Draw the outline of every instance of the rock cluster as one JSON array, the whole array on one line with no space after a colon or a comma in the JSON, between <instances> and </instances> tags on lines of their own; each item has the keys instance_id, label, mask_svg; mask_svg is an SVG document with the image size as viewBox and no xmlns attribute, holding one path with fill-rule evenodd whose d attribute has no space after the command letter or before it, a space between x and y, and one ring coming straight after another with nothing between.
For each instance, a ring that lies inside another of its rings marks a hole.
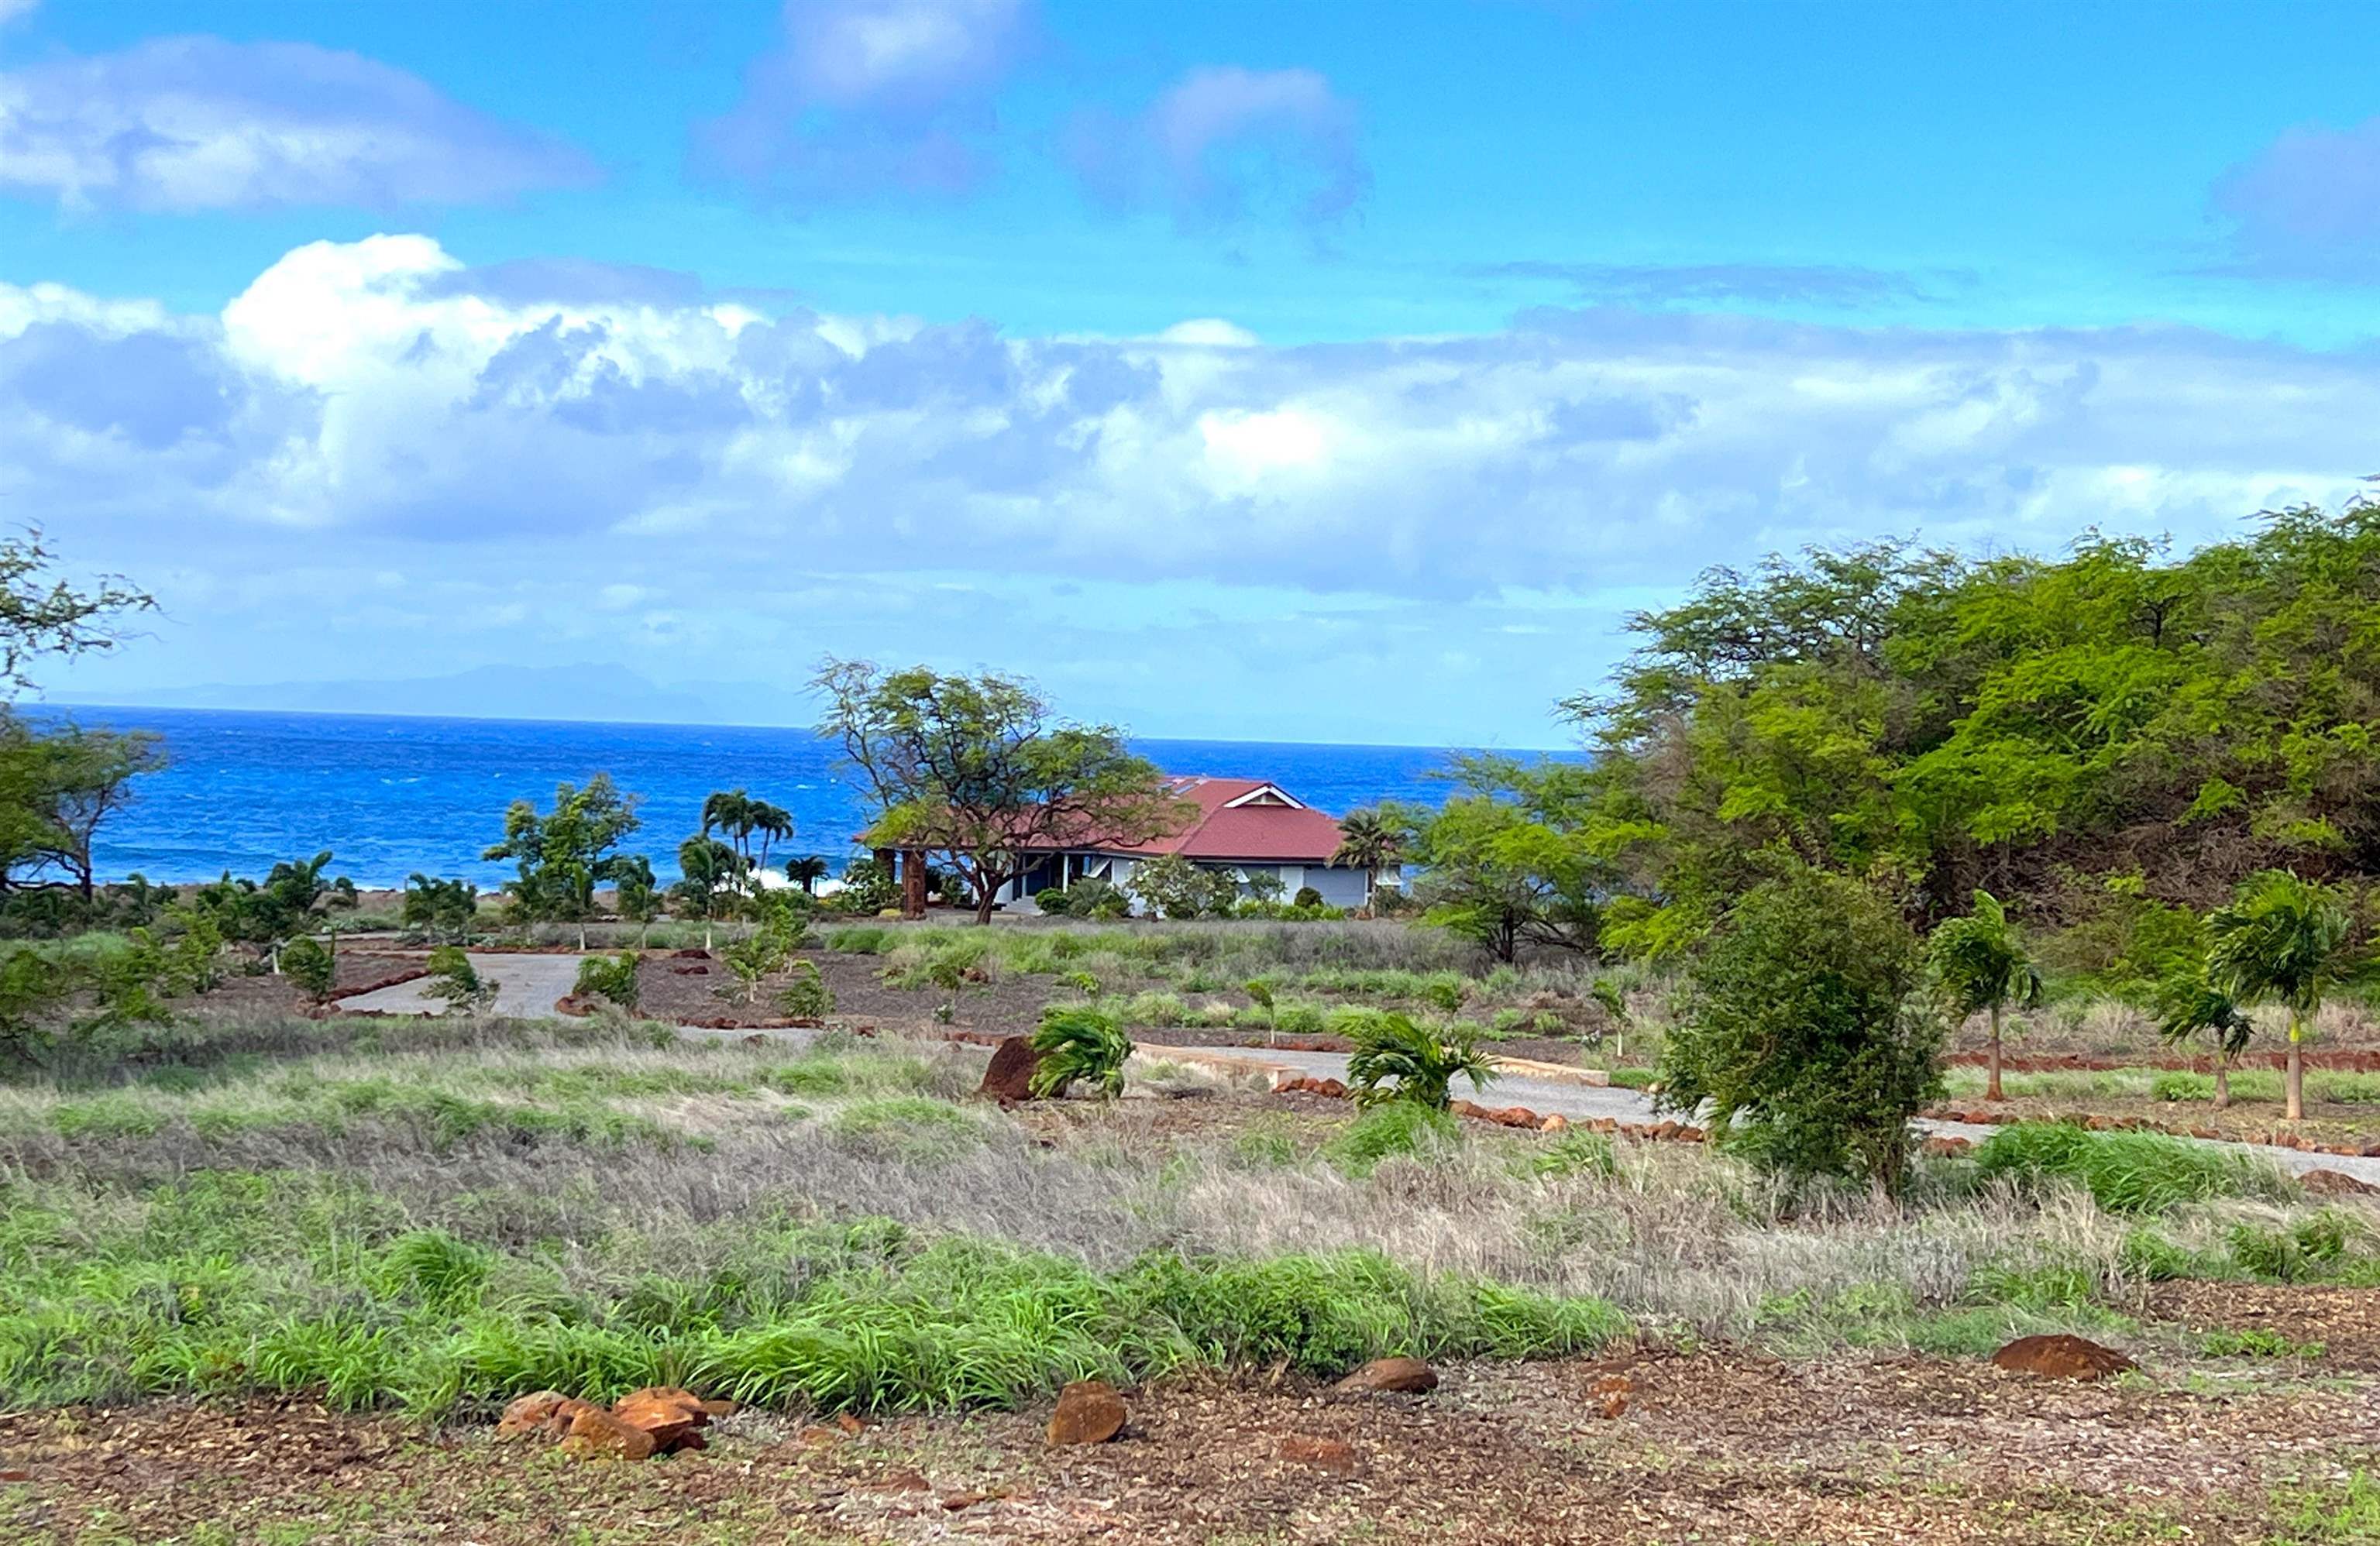
<instances>
[{"instance_id":1,"label":"rock cluster","mask_svg":"<svg viewBox=\"0 0 2380 1546\"><path fill-rule=\"evenodd\" d=\"M611 1458L638 1461L683 1450L700 1450L707 1444L701 1430L735 1408L731 1401L706 1401L678 1387L647 1387L622 1397L609 1408L553 1391L541 1391L519 1397L508 1405L496 1426L499 1440L535 1440L551 1443L579 1458Z\"/></svg>"}]
</instances>

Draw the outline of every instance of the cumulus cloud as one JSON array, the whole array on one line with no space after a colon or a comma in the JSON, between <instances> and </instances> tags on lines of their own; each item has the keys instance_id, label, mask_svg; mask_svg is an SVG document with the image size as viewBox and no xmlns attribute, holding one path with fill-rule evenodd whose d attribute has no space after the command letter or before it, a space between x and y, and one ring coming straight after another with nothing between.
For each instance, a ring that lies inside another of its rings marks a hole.
<instances>
[{"instance_id":1,"label":"cumulus cloud","mask_svg":"<svg viewBox=\"0 0 2380 1546\"><path fill-rule=\"evenodd\" d=\"M46 62L0 74L0 190L54 199L70 209L106 206L169 211L315 205L398 206L503 201L535 188L588 184L596 172L586 157L558 141L459 104L414 75L357 55L301 43L237 43L208 37L151 39L121 53Z\"/></svg>"},{"instance_id":2,"label":"cumulus cloud","mask_svg":"<svg viewBox=\"0 0 2380 1546\"><path fill-rule=\"evenodd\" d=\"M502 283L419 236L298 248L213 317L176 317L152 303L0 288L0 495L70 526L86 513L164 551L233 556L309 540L334 551L400 550L441 573L506 567L506 543L572 573L584 595L630 582L692 616L712 586L749 584L752 554L779 554L817 574L990 574L1035 584L1185 585L1425 600L1676 585L1704 563L1891 529L1963 544L2054 546L2089 525L2207 538L2260 506L2346 496L2369 465L2369 405L2380 389L2380 359L2163 328L2030 332L1864 330L1694 314L1546 308L1486 335L1274 346L1212 321L1140 339L1017 338L983 320L941 325L671 296L631 273L608 298L591 270L574 287Z\"/></svg>"},{"instance_id":3,"label":"cumulus cloud","mask_svg":"<svg viewBox=\"0 0 2380 1546\"><path fill-rule=\"evenodd\" d=\"M787 0L782 43L749 67L740 101L726 114L698 127L693 157L697 169L743 184L771 198L798 201L901 193L951 196L975 187L991 169L985 139L995 124L990 100L1029 39L1032 20L1026 0Z\"/></svg>"},{"instance_id":4,"label":"cumulus cloud","mask_svg":"<svg viewBox=\"0 0 2380 1546\"><path fill-rule=\"evenodd\" d=\"M2235 270L2260 275L2353 280L2380 279L2380 116L2342 130L2313 125L2290 129L2257 155L2227 172L2212 190L2215 210L2234 223Z\"/></svg>"},{"instance_id":5,"label":"cumulus cloud","mask_svg":"<svg viewBox=\"0 0 2380 1546\"><path fill-rule=\"evenodd\" d=\"M1304 220L1321 224L1352 211L1369 189L1372 177L1357 146L1357 115L1322 75L1308 69L1254 70L1226 66L1190 70L1132 119L1096 110L1080 115L1067 136L1067 155L1093 198L1116 208L1152 206L1169 209L1184 225L1229 224L1264 205L1286 205Z\"/></svg>"}]
</instances>

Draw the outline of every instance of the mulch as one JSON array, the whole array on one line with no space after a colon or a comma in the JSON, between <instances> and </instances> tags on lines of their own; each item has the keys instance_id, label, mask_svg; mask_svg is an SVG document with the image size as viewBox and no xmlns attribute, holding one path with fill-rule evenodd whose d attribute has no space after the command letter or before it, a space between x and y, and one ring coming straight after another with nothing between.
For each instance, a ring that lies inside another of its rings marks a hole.
<instances>
[{"instance_id":1,"label":"mulch","mask_svg":"<svg viewBox=\"0 0 2380 1546\"><path fill-rule=\"evenodd\" d=\"M2196 1542L2256 1542L2270 1535L2273 1487L2371 1459L2351 1447L2380 1418L2369 1383L2185 1384L2151 1376L2088 1385L2036 1381L1977 1362L1847 1355L1791 1364L1725 1348L1687 1355L1648 1347L1600 1359L1515 1365L1451 1364L1435 1396L1339 1397L1300 1379L1198 1380L1129 1394L1130 1422L1117 1443L1052 1451L1042 1441L1047 1410L899 1419L850 1436L747 1412L718 1426L711 1449L642 1465L580 1463L532 1448L492 1444L484 1427L424 1432L393 1419L339 1416L305 1402L67 1410L0 1417L0 1517L6 1539L71 1540L103 1518L113 1539L163 1542L212 1524L241 1540L309 1520L340 1540L516 1541L670 1540L669 1532L768 1520L749 1540L1202 1543L1220 1540L1506 1542L2024 1542L2165 1538L2179 1526Z\"/></svg>"}]
</instances>

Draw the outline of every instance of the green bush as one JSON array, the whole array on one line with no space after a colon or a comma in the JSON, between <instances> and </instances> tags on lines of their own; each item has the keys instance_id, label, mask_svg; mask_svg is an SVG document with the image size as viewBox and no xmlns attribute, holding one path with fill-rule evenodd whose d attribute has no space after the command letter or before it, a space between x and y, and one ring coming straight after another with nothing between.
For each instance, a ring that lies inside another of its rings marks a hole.
<instances>
[{"instance_id":1,"label":"green bush","mask_svg":"<svg viewBox=\"0 0 2380 1546\"><path fill-rule=\"evenodd\" d=\"M839 953L873 955L883 955L893 944L893 931L880 926L853 926L832 930L826 936L827 948Z\"/></svg>"},{"instance_id":2,"label":"green bush","mask_svg":"<svg viewBox=\"0 0 2380 1546\"><path fill-rule=\"evenodd\" d=\"M335 979L335 960L317 939L302 936L288 941L281 949L279 959L282 972L310 1000L322 1002L330 996Z\"/></svg>"},{"instance_id":3,"label":"green bush","mask_svg":"<svg viewBox=\"0 0 2380 1546\"><path fill-rule=\"evenodd\" d=\"M1940 1091L1938 1062L1944 1029L1922 1000L1920 948L1897 912L1866 885L1844 876L1799 868L1751 890L1739 900L1691 969L1688 1014L1663 1045L1659 1105L1688 1115L1708 1102L1712 1134L1758 1164L1791 1175L1853 1177L1897 1191L1908 1172L1911 1119Z\"/></svg>"},{"instance_id":4,"label":"green bush","mask_svg":"<svg viewBox=\"0 0 2380 1546\"><path fill-rule=\"evenodd\" d=\"M428 959L429 974L423 991L447 1004L449 1011L483 1012L495 1001L497 984L492 981L483 981L463 949L451 945L433 948Z\"/></svg>"},{"instance_id":5,"label":"green bush","mask_svg":"<svg viewBox=\"0 0 2380 1546\"><path fill-rule=\"evenodd\" d=\"M2296 1282L2319 1275L2346 1256L2350 1239L2349 1225L2339 1215L2326 1211L2276 1229L2245 1223L2233 1226L2227 1241L2232 1261L2239 1268L2258 1277L2286 1282Z\"/></svg>"},{"instance_id":6,"label":"green bush","mask_svg":"<svg viewBox=\"0 0 2380 1546\"><path fill-rule=\"evenodd\" d=\"M2181 1070L2168 1070L2157 1073L2152 1081L2150 1092L2152 1098L2163 1102L2211 1102L2215 1093L2215 1081L2211 1075Z\"/></svg>"},{"instance_id":7,"label":"green bush","mask_svg":"<svg viewBox=\"0 0 2380 1546\"><path fill-rule=\"evenodd\" d=\"M1111 1098L1123 1090L1125 1065L1135 1047L1123 1033L1115 1016L1092 1005L1052 1005L1046 1008L1029 1044L1040 1057L1030 1081L1034 1093L1044 1097L1061 1095L1076 1081L1090 1083L1102 1098Z\"/></svg>"},{"instance_id":8,"label":"green bush","mask_svg":"<svg viewBox=\"0 0 2380 1546\"><path fill-rule=\"evenodd\" d=\"M634 1012L640 999L639 958L636 952L625 950L614 956L589 956L581 960L573 991L579 997L602 997L625 1009Z\"/></svg>"},{"instance_id":9,"label":"green bush","mask_svg":"<svg viewBox=\"0 0 2380 1546\"><path fill-rule=\"evenodd\" d=\"M817 961L801 957L791 963L789 983L777 994L777 1004L790 1019L822 1021L832 1013L835 1006L834 995L825 984Z\"/></svg>"},{"instance_id":10,"label":"green bush","mask_svg":"<svg viewBox=\"0 0 2380 1546\"><path fill-rule=\"evenodd\" d=\"M1445 1152L1459 1143L1462 1135L1456 1119L1442 1110L1412 1101L1393 1101L1370 1108L1325 1144L1324 1156L1349 1176L1367 1176L1383 1160L1392 1155L1416 1155Z\"/></svg>"},{"instance_id":11,"label":"green bush","mask_svg":"<svg viewBox=\"0 0 2380 1546\"><path fill-rule=\"evenodd\" d=\"M2157 1214L2187 1202L2245 1195L2285 1196L2289 1189L2286 1178L2267 1163L2161 1134L2140 1132L2096 1133L2066 1123L2022 1123L2000 1128L1973 1151L1978 1174L2031 1185L2049 1177L2075 1182L2088 1191L2102 1209L2116 1214Z\"/></svg>"}]
</instances>

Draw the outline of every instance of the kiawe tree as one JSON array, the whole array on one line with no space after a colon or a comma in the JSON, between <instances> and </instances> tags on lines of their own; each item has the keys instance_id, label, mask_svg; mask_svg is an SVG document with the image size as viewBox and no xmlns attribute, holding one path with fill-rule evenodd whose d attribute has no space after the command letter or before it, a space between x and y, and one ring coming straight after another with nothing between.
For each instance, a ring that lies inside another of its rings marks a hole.
<instances>
[{"instance_id":1,"label":"kiawe tree","mask_svg":"<svg viewBox=\"0 0 2380 1546\"><path fill-rule=\"evenodd\" d=\"M504 887L520 921L577 921L581 950L585 948L585 921L593 913L593 894L599 883L614 881L630 873L630 857L617 853L618 845L642 824L636 813L637 796L621 794L608 774L598 773L583 786L558 785L552 812L540 813L530 800L516 801L507 810L504 840L485 850L484 860L515 860L517 876Z\"/></svg>"},{"instance_id":2,"label":"kiawe tree","mask_svg":"<svg viewBox=\"0 0 2380 1546\"><path fill-rule=\"evenodd\" d=\"M2263 1001L2279 1004L2288 1013L2286 1116L2290 1122L2302 1119L2303 1046L2308 1022L2343 973L2352 922L2337 894L2289 872L2265 871L2242 882L2231 902L2207 916L2206 975L2211 984L2241 1005Z\"/></svg>"},{"instance_id":3,"label":"kiawe tree","mask_svg":"<svg viewBox=\"0 0 2380 1546\"><path fill-rule=\"evenodd\" d=\"M945 675L922 667L887 671L871 662L829 658L813 683L829 703L820 731L837 740L866 784L877 813L863 842L941 858L962 875L974 892L978 923L990 924L1001 887L1015 876L1030 852L1096 841L1129 846L1177 831L1196 814L1173 794L1156 765L1129 752L1115 727L1057 722L1043 696L1026 682L1002 674Z\"/></svg>"},{"instance_id":4,"label":"kiawe tree","mask_svg":"<svg viewBox=\"0 0 2380 1546\"><path fill-rule=\"evenodd\" d=\"M1561 814L1579 770L1560 765L1527 765L1501 757L1463 757L1450 774L1458 791L1435 813L1409 816L1412 852L1426 867L1419 891L1426 921L1477 944L1499 961L1513 961L1524 945L1578 952L1597 947L1603 917L1599 897L1607 868Z\"/></svg>"},{"instance_id":5,"label":"kiawe tree","mask_svg":"<svg viewBox=\"0 0 2380 1546\"><path fill-rule=\"evenodd\" d=\"M1961 1019L1984 1011L1989 1018L1986 1101L2002 1099L2002 1014L2006 1007L2034 1008L2045 993L2042 975L2024 949L2000 902L1986 890L1973 892L1972 912L1939 924L1928 942L1928 964Z\"/></svg>"}]
</instances>

